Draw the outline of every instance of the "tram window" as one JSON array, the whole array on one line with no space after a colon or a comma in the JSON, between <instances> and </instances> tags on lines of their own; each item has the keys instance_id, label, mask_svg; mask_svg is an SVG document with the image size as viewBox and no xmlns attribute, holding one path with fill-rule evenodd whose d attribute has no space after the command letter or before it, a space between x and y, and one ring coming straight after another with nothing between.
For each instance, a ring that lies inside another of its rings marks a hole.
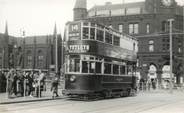
<instances>
[{"instance_id":1,"label":"tram window","mask_svg":"<svg viewBox=\"0 0 184 113\"><path fill-rule=\"evenodd\" d=\"M120 66L120 74L123 75L125 74L125 66L121 65L123 66Z\"/></svg>"},{"instance_id":2,"label":"tram window","mask_svg":"<svg viewBox=\"0 0 184 113\"><path fill-rule=\"evenodd\" d=\"M69 71L72 72L80 72L80 59L71 59L70 62Z\"/></svg>"},{"instance_id":3,"label":"tram window","mask_svg":"<svg viewBox=\"0 0 184 113\"><path fill-rule=\"evenodd\" d=\"M100 62L96 62L96 73L101 73L102 63Z\"/></svg>"},{"instance_id":4,"label":"tram window","mask_svg":"<svg viewBox=\"0 0 184 113\"><path fill-rule=\"evenodd\" d=\"M111 74L111 64L105 63L104 64L104 73L107 74Z\"/></svg>"},{"instance_id":5,"label":"tram window","mask_svg":"<svg viewBox=\"0 0 184 113\"><path fill-rule=\"evenodd\" d=\"M90 25L94 27L96 24L94 23L90 23L92 24Z\"/></svg>"},{"instance_id":6,"label":"tram window","mask_svg":"<svg viewBox=\"0 0 184 113\"><path fill-rule=\"evenodd\" d=\"M120 46L120 37L114 36L114 39L113 44L117 46Z\"/></svg>"},{"instance_id":7,"label":"tram window","mask_svg":"<svg viewBox=\"0 0 184 113\"><path fill-rule=\"evenodd\" d=\"M90 73L95 73L95 62L90 62L90 67L89 70L90 68Z\"/></svg>"},{"instance_id":8,"label":"tram window","mask_svg":"<svg viewBox=\"0 0 184 113\"><path fill-rule=\"evenodd\" d=\"M119 74L119 65L113 65L113 74Z\"/></svg>"},{"instance_id":9,"label":"tram window","mask_svg":"<svg viewBox=\"0 0 184 113\"><path fill-rule=\"evenodd\" d=\"M104 40L104 32L101 30L97 30L97 40L102 41Z\"/></svg>"},{"instance_id":10,"label":"tram window","mask_svg":"<svg viewBox=\"0 0 184 113\"><path fill-rule=\"evenodd\" d=\"M128 74L132 74L133 68L130 64L127 69Z\"/></svg>"},{"instance_id":11,"label":"tram window","mask_svg":"<svg viewBox=\"0 0 184 113\"><path fill-rule=\"evenodd\" d=\"M83 39L88 39L89 37L89 28L85 27L83 29Z\"/></svg>"},{"instance_id":12,"label":"tram window","mask_svg":"<svg viewBox=\"0 0 184 113\"><path fill-rule=\"evenodd\" d=\"M105 42L111 44L112 44L112 34L111 34L107 32L105 34Z\"/></svg>"},{"instance_id":13,"label":"tram window","mask_svg":"<svg viewBox=\"0 0 184 113\"><path fill-rule=\"evenodd\" d=\"M95 39L95 28L90 28L90 39Z\"/></svg>"},{"instance_id":14,"label":"tram window","mask_svg":"<svg viewBox=\"0 0 184 113\"><path fill-rule=\"evenodd\" d=\"M88 26L89 23L88 22L84 22L83 25L84 26Z\"/></svg>"},{"instance_id":15,"label":"tram window","mask_svg":"<svg viewBox=\"0 0 184 113\"><path fill-rule=\"evenodd\" d=\"M82 61L82 73L88 73L88 62L86 61Z\"/></svg>"}]
</instances>

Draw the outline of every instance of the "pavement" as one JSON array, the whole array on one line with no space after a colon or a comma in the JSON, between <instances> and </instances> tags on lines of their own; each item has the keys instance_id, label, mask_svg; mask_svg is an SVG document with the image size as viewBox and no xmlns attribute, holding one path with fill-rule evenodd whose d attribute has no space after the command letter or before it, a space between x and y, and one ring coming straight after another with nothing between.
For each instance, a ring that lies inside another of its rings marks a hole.
<instances>
[{"instance_id":1,"label":"pavement","mask_svg":"<svg viewBox=\"0 0 184 113\"><path fill-rule=\"evenodd\" d=\"M15 96L11 98L8 98L7 93L0 93L0 104L8 104L19 103L30 102L41 101L45 101L57 99L61 99L65 98L62 94L62 89L58 89L58 91L59 97L57 97L53 99L52 97L52 93L48 88L47 90L42 92L42 97L39 98L34 96L32 97L28 96L24 97L17 97ZM157 89L155 90L151 90L147 91L149 90L143 91L138 91L139 94L150 93L150 94L157 93L172 93L180 91L178 92L184 92L184 90L177 89L176 91L176 89L171 92L170 91L170 90Z\"/></svg>"},{"instance_id":2,"label":"pavement","mask_svg":"<svg viewBox=\"0 0 184 113\"><path fill-rule=\"evenodd\" d=\"M18 103L29 102L40 101L44 101L53 100L52 93L50 90L46 90L48 91L43 91L42 93L42 97L38 97L34 96L30 97L32 96L19 97L21 96L15 97L17 96L11 96L11 98L8 98L7 93L0 93L0 104L9 104ZM64 98L64 97L61 92L63 91L59 91L59 95L61 96L53 98L56 99L60 99Z\"/></svg>"},{"instance_id":3,"label":"pavement","mask_svg":"<svg viewBox=\"0 0 184 113\"><path fill-rule=\"evenodd\" d=\"M46 81L46 87L47 85L46 90L47 91L42 91L42 97L37 97L33 95L32 97L28 96L23 97L19 96L18 97L16 96L11 96L11 98L8 98L8 94L6 93L0 93L0 104L9 104L18 103L29 102L40 101L44 101L53 100L52 96L52 92L50 91L51 87L51 81ZM59 97L53 98L56 99L61 99L65 97L62 95L63 84L62 86L63 82L62 81L58 87L58 91Z\"/></svg>"}]
</instances>

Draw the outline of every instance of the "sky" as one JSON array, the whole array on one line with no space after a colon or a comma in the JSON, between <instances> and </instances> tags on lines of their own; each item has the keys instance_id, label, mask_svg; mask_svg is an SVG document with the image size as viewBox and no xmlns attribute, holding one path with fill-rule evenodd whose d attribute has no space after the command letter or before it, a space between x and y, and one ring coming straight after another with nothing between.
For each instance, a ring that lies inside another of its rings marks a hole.
<instances>
[{"instance_id":1,"label":"sky","mask_svg":"<svg viewBox=\"0 0 184 113\"><path fill-rule=\"evenodd\" d=\"M68 21L72 21L73 19L73 8L76 0L0 0L0 33L4 33L5 29L5 24L7 20L8 26L9 34L13 36L17 36L17 37L22 35L22 31L25 30L25 35L27 36L46 35L53 34L54 26L56 22L57 27L57 31L58 33L63 35L64 33L64 27L66 22ZM113 3L122 3L123 1L123 0L87 0L87 5L88 9L95 5L99 5L104 4L109 1ZM124 0L124 3L125 2L132 2L145 1L143 0ZM184 0L175 0L180 4L184 4Z\"/></svg>"}]
</instances>

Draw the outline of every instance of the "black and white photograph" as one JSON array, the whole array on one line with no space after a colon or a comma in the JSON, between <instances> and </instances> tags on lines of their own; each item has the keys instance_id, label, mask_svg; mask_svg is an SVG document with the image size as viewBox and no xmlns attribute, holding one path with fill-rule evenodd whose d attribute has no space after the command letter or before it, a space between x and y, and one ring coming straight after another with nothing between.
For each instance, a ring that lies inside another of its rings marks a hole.
<instances>
[{"instance_id":1,"label":"black and white photograph","mask_svg":"<svg viewBox=\"0 0 184 113\"><path fill-rule=\"evenodd\" d=\"M0 0L0 113L184 113L184 0Z\"/></svg>"}]
</instances>

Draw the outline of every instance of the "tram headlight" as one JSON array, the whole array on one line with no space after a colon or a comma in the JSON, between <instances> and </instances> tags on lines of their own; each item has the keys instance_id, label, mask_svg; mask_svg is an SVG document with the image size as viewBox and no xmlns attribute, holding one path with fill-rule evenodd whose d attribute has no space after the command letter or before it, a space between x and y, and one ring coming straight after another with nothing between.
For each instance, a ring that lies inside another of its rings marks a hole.
<instances>
[{"instance_id":1,"label":"tram headlight","mask_svg":"<svg viewBox=\"0 0 184 113\"><path fill-rule=\"evenodd\" d=\"M73 82L76 80L76 76L72 75L70 78L70 81Z\"/></svg>"}]
</instances>

